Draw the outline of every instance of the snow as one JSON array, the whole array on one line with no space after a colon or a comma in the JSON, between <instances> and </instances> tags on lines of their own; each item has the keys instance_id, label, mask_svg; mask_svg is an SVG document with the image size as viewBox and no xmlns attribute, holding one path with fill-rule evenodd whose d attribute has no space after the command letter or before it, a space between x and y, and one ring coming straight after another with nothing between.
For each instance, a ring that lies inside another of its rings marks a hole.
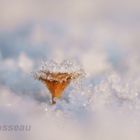
<instances>
[{"instance_id":1,"label":"snow","mask_svg":"<svg viewBox=\"0 0 140 140\"><path fill-rule=\"evenodd\" d=\"M2 0L0 16L1 21L0 28L0 119L0 139L3 140L68 140L140 140L140 62L140 43L139 38L140 34L139 21L139 4L136 4L137 0L129 3L120 1L110 1L102 2L87 0L74 0L70 1L64 0L60 2L47 0L45 5L43 1L36 1L26 0L18 2L15 0L10 3ZM33 74L38 77L44 77L42 71L56 73L70 73L77 72L84 75L81 78L73 81L64 92L62 98L54 105L50 105L50 92L38 81L33 78ZM31 131L27 132L9 131L5 131L1 130L2 125L20 125L31 125Z\"/></svg>"}]
</instances>

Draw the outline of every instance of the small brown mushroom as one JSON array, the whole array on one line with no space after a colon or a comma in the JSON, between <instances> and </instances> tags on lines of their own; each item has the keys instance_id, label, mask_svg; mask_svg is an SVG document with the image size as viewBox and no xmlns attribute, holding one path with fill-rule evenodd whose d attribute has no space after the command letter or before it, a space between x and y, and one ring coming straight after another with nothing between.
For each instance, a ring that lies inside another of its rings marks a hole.
<instances>
[{"instance_id":1,"label":"small brown mushroom","mask_svg":"<svg viewBox=\"0 0 140 140\"><path fill-rule=\"evenodd\" d=\"M80 75L80 74L75 72L73 73L69 73L63 72L65 73L59 72L43 72L43 75L41 75L38 77L36 78L39 80L45 84L45 85L49 90L52 96L52 104L55 104L56 103L55 98L61 98L61 97L63 93L63 92L68 85L70 84L71 80L78 78Z\"/></svg>"}]
</instances>

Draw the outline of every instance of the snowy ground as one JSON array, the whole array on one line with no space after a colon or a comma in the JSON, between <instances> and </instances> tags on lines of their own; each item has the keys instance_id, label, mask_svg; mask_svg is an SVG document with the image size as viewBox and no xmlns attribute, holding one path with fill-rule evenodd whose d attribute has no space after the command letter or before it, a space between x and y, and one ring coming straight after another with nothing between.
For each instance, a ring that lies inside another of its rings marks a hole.
<instances>
[{"instance_id":1,"label":"snowy ground","mask_svg":"<svg viewBox=\"0 0 140 140\"><path fill-rule=\"evenodd\" d=\"M136 0L127 2L117 1L113 2L109 0L105 2L101 0L101 2L89 0L79 0L73 1L61 0L61 2L46 0L45 4L41 1L34 0L34 6L32 0L25 0L9 2L0 0L0 20L2 21L0 24L0 139L5 140L58 140L136 140L140 139L140 52L140 43L139 39L140 33L140 14L139 2ZM64 97L58 101L56 105L50 105L50 95L48 90L39 82L33 79L31 72L35 71L40 65L41 59L53 59L59 62L71 58L81 64L87 75L79 84L73 83L65 90ZM3 125L20 125L18 124L31 125L31 130L26 132L12 131L4 131L1 129Z\"/></svg>"}]
</instances>

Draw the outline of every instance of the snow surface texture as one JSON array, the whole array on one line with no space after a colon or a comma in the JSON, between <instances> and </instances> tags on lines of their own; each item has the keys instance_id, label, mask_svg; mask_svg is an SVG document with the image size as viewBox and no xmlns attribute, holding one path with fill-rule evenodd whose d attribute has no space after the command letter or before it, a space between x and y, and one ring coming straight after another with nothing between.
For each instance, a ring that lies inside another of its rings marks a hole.
<instances>
[{"instance_id":1,"label":"snow surface texture","mask_svg":"<svg viewBox=\"0 0 140 140\"><path fill-rule=\"evenodd\" d=\"M20 0L4 1L0 0L0 79L0 125L11 124L27 124L31 125L31 131L27 132L4 132L0 130L0 140L79 140L140 140L140 64L140 29L139 27L140 23L139 16L140 10L138 0L123 1L117 0L116 1L104 0L99 1L97 0L67 0L55 1L31 0ZM40 65L41 59L51 59L60 62L71 57L80 64L88 75L79 82L73 83L65 90L63 98L57 102L54 106L50 105L50 95L48 90L39 82L33 79L31 72L35 71Z\"/></svg>"},{"instance_id":2,"label":"snow surface texture","mask_svg":"<svg viewBox=\"0 0 140 140\"><path fill-rule=\"evenodd\" d=\"M1 86L1 96L0 101L1 119L0 117L1 124L30 124L32 128L30 132L2 132L1 130L0 136L5 140L15 140L19 138L25 140L32 139L37 140L39 137L43 140L47 139L52 140L62 139L75 140L85 140L83 139L93 140L91 139L100 140L122 139L132 140L130 139L138 140L140 137L139 131L140 129L140 115L139 82L139 77L135 78L135 81L131 80L127 77L123 78L122 76L117 73L112 71L107 74L102 75L102 79L98 84L94 84L90 81L89 83L90 78L84 79L79 83L75 83L71 85L73 87L66 90L63 98L57 102L57 104L52 106L49 102L49 97L47 98L45 97L49 96L49 92L44 90L39 93L43 92L42 99L36 98L34 99L30 94L25 96L21 94L15 93L9 88L5 86ZM27 97L31 96L31 98Z\"/></svg>"}]
</instances>

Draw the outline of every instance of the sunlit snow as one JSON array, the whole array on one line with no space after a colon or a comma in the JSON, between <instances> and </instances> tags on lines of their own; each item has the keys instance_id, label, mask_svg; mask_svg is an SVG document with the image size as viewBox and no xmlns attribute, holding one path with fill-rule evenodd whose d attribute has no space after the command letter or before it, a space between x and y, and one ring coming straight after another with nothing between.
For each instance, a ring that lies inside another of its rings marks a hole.
<instances>
[{"instance_id":1,"label":"sunlit snow","mask_svg":"<svg viewBox=\"0 0 140 140\"><path fill-rule=\"evenodd\" d=\"M140 14L139 2L136 0L124 1L96 0L63 0L59 1L47 0L46 1L40 0L17 0L7 1L0 0L0 91L0 140L91 140L140 140L140 38L140 19ZM84 76L73 80L65 90L62 97L54 105L50 104L51 96L49 91L41 82L34 79L34 78L44 77L42 71L61 72L69 73L78 72ZM23 132L15 131L8 131L3 130L3 125L30 125L32 130Z\"/></svg>"}]
</instances>

